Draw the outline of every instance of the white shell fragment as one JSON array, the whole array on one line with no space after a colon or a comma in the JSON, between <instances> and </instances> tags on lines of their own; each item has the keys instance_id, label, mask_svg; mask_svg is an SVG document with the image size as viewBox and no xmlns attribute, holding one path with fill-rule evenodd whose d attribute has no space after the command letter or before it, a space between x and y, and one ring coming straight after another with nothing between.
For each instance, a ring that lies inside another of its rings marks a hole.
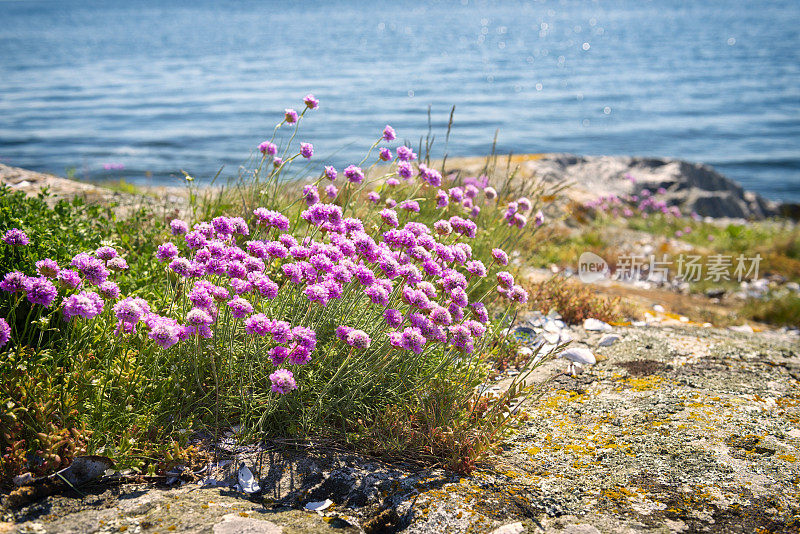
<instances>
[{"instance_id":1,"label":"white shell fragment","mask_svg":"<svg viewBox=\"0 0 800 534\"><path fill-rule=\"evenodd\" d=\"M612 331L612 326L600 320L593 318L589 318L584 321L583 327L587 331L608 332Z\"/></svg>"},{"instance_id":2,"label":"white shell fragment","mask_svg":"<svg viewBox=\"0 0 800 534\"><path fill-rule=\"evenodd\" d=\"M558 356L568 359L570 362L567 371L574 376L582 372L583 370L583 365L592 365L596 363L596 359L593 353L589 349L576 347L567 349Z\"/></svg>"},{"instance_id":3,"label":"white shell fragment","mask_svg":"<svg viewBox=\"0 0 800 534\"><path fill-rule=\"evenodd\" d=\"M569 360L574 363L583 365L587 364L592 365L596 363L596 359L593 353L589 349L577 347L565 349L559 356Z\"/></svg>"},{"instance_id":4,"label":"white shell fragment","mask_svg":"<svg viewBox=\"0 0 800 534\"><path fill-rule=\"evenodd\" d=\"M238 487L240 491L250 494L260 491L260 487L250 469L243 463L242 463L237 475L238 479Z\"/></svg>"},{"instance_id":5,"label":"white shell fragment","mask_svg":"<svg viewBox=\"0 0 800 534\"><path fill-rule=\"evenodd\" d=\"M334 503L329 499L322 501L318 501L310 502L305 505L305 509L311 511L315 511L321 514L321 512L325 510L330 507Z\"/></svg>"},{"instance_id":6,"label":"white shell fragment","mask_svg":"<svg viewBox=\"0 0 800 534\"><path fill-rule=\"evenodd\" d=\"M621 337L616 334L606 334L598 341L598 346L603 347L610 346L619 341L620 341Z\"/></svg>"}]
</instances>

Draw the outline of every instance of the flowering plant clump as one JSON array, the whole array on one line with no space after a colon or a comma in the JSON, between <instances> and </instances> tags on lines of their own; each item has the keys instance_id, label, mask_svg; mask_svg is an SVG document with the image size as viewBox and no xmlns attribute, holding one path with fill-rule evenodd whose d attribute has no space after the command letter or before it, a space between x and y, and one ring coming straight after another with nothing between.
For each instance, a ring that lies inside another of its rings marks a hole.
<instances>
[{"instance_id":1,"label":"flowering plant clump","mask_svg":"<svg viewBox=\"0 0 800 534\"><path fill-rule=\"evenodd\" d=\"M696 212L686 214L676 205L670 204L668 196L669 192L662 186L653 191L647 188L641 188L635 193L624 195L608 194L584 203L583 208L593 213L628 220L635 218L646 220L652 217L659 217L665 220L672 220L679 226L674 232L674 236L680 238L693 232L693 227L686 223L696 222L702 219ZM636 179L629 173L626 177L635 185ZM709 236L709 240L713 240L713 236Z\"/></svg>"},{"instance_id":2,"label":"flowering plant clump","mask_svg":"<svg viewBox=\"0 0 800 534\"><path fill-rule=\"evenodd\" d=\"M109 246L79 252L62 264L48 258L35 263L36 276L10 271L0 282L11 316L23 297L37 307L31 322L45 324L64 321L67 350L89 350L104 362L105 379L92 404L99 415L105 406L130 405L137 392L126 384L147 375L150 386L169 390L180 414L191 404L208 407L206 411L271 434L327 432L352 426L392 404L417 402L419 392L434 379L469 399L484 375L480 355L504 324L490 321L489 308L502 314L527 301L528 294L507 269L511 260L503 245L545 222L540 211L527 226L536 202L522 196L501 206L504 195L489 186L486 177L465 179L436 170L406 146L378 146L398 139L395 130L387 124L363 161L350 164L340 173L329 165L299 192L279 178L295 158L312 159L314 146L304 141L294 153L290 146L306 112L318 109L319 101L309 94L300 113L288 108L280 124L294 126L291 143L281 148L275 136L257 146L261 159L253 172L254 196L264 203L233 214L215 214L204 221L173 218L145 266L147 273L136 273L119 249ZM0 344L7 349L32 343L27 324L20 333L16 316L0 323ZM30 240L22 231L13 229L2 238L7 247L25 247ZM133 279L147 279L148 286L131 285ZM317 188L325 180L325 195Z\"/></svg>"}]
</instances>

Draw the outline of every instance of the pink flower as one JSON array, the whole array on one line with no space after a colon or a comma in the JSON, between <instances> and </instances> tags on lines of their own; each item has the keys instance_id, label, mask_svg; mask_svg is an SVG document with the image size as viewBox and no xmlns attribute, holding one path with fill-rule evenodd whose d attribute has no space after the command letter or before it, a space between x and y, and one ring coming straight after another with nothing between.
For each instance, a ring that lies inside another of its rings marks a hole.
<instances>
[{"instance_id":1,"label":"pink flower","mask_svg":"<svg viewBox=\"0 0 800 534\"><path fill-rule=\"evenodd\" d=\"M258 147L259 151L263 154L270 155L268 156L273 156L277 154L277 147L274 143L267 141L263 141Z\"/></svg>"},{"instance_id":2,"label":"pink flower","mask_svg":"<svg viewBox=\"0 0 800 534\"><path fill-rule=\"evenodd\" d=\"M305 96L303 100L305 104L308 109L317 109L319 105L319 100L315 98L313 94L309 94Z\"/></svg>"},{"instance_id":3,"label":"pink flower","mask_svg":"<svg viewBox=\"0 0 800 534\"><path fill-rule=\"evenodd\" d=\"M269 375L271 383L271 391L276 393L283 394L289 393L289 392L298 388L292 372L287 369L279 369Z\"/></svg>"}]
</instances>

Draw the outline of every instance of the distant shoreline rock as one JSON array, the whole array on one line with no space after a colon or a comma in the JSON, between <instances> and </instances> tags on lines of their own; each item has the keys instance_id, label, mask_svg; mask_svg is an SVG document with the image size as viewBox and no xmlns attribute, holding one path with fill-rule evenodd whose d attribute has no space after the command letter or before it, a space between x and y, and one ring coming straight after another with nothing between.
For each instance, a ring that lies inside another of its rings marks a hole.
<instances>
[{"instance_id":1,"label":"distant shoreline rock","mask_svg":"<svg viewBox=\"0 0 800 534\"><path fill-rule=\"evenodd\" d=\"M702 216L752 219L761 219L781 214L779 204L765 199L756 193L744 190L741 185L718 172L709 165L668 158L652 158L621 156L579 156L567 154L551 154L532 162L537 174L543 177L559 177L574 181L578 187L597 193L604 189L609 193L624 194L640 194L645 188L653 192L663 187L667 193L661 196L668 204L677 205L685 212L695 212Z\"/></svg>"},{"instance_id":2,"label":"distant shoreline rock","mask_svg":"<svg viewBox=\"0 0 800 534\"><path fill-rule=\"evenodd\" d=\"M546 154L515 155L510 158L512 167L519 166L523 176L534 176L549 182L568 182L573 185L567 193L572 199L580 202L593 200L602 195L636 195L647 189L653 192L662 187L667 192L659 197L671 205L676 205L686 213L695 212L700 215L715 218L760 219L777 216L789 216L799 211L795 205L778 203L764 199L761 195L746 190L738 183L724 176L709 165L670 158L619 156L583 156L571 154L552 153ZM477 171L484 164L485 158L453 158L447 161L449 169L457 168L463 172ZM505 155L498 157L498 166L502 166Z\"/></svg>"}]
</instances>

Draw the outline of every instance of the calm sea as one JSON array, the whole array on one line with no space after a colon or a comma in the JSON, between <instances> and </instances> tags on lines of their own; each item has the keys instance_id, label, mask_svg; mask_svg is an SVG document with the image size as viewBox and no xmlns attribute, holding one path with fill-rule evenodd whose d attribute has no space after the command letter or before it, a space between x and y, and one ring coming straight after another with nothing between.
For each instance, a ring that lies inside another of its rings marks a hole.
<instances>
[{"instance_id":1,"label":"calm sea","mask_svg":"<svg viewBox=\"0 0 800 534\"><path fill-rule=\"evenodd\" d=\"M199 177L211 177L222 164L230 174L268 134L286 106L299 106L306 92L313 92L322 102L299 136L314 143L319 160L342 166L358 160L386 123L394 125L401 138L416 142L426 131L429 104L440 150L450 107L457 106L450 155L488 154L497 128L499 151L670 156L709 163L746 186L774 199L800 201L800 1L658 0L451 2L359 1L295 2L193 0L189 2L142 0L103 2L88 0L0 1L0 161L8 164L96 179L123 177L129 180L173 181L181 168Z\"/></svg>"}]
</instances>

